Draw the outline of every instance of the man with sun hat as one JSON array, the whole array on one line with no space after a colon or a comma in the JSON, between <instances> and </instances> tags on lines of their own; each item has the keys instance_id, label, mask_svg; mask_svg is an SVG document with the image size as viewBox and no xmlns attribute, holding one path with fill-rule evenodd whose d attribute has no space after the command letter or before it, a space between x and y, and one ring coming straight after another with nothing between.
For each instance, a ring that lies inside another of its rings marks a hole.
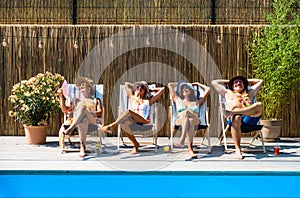
<instances>
[{"instance_id":1,"label":"man with sun hat","mask_svg":"<svg viewBox=\"0 0 300 198\"><path fill-rule=\"evenodd\" d=\"M241 141L241 127L242 123L249 124L256 124L259 120L260 116L262 112L262 105L259 101L254 104L251 104L252 99L258 92L263 84L263 80L257 79L251 79L247 80L244 76L235 76L230 81L221 79L211 81L213 82L211 83L218 93L225 97L226 101L226 110L224 113L227 118L230 118L229 122L231 125L231 132L233 140L235 147L235 157L240 160L244 158L243 157L240 145ZM228 89L223 85L228 83ZM251 87L248 91L248 85L251 84Z\"/></svg>"}]
</instances>

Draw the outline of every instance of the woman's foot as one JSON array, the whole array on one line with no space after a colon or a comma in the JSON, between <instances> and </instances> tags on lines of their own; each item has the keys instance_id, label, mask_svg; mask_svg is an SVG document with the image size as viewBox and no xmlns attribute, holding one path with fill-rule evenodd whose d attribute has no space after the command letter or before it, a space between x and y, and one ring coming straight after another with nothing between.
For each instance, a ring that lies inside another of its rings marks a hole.
<instances>
[{"instance_id":1,"label":"woman's foot","mask_svg":"<svg viewBox=\"0 0 300 198\"><path fill-rule=\"evenodd\" d=\"M180 142L175 142L174 141L173 146L178 147L179 147L183 148L184 146L185 145Z\"/></svg>"},{"instance_id":2,"label":"woman's foot","mask_svg":"<svg viewBox=\"0 0 300 198\"><path fill-rule=\"evenodd\" d=\"M83 144L81 144L79 155L81 157L85 157L87 155L86 152L86 146Z\"/></svg>"},{"instance_id":3,"label":"woman's foot","mask_svg":"<svg viewBox=\"0 0 300 198\"><path fill-rule=\"evenodd\" d=\"M134 147L131 152L131 154L137 154L138 153L138 149L140 145L139 144L135 144L137 145L134 145Z\"/></svg>"},{"instance_id":4,"label":"woman's foot","mask_svg":"<svg viewBox=\"0 0 300 198\"><path fill-rule=\"evenodd\" d=\"M241 151L236 151L235 154L235 159L239 160L243 160L243 156Z\"/></svg>"},{"instance_id":5,"label":"woman's foot","mask_svg":"<svg viewBox=\"0 0 300 198\"><path fill-rule=\"evenodd\" d=\"M195 159L197 158L197 155L193 152L195 151L190 150L189 152L188 150L189 157Z\"/></svg>"},{"instance_id":6,"label":"woman's foot","mask_svg":"<svg viewBox=\"0 0 300 198\"><path fill-rule=\"evenodd\" d=\"M100 128L98 126L98 131L104 132L112 134L112 126L108 125L106 126L104 126Z\"/></svg>"}]
</instances>

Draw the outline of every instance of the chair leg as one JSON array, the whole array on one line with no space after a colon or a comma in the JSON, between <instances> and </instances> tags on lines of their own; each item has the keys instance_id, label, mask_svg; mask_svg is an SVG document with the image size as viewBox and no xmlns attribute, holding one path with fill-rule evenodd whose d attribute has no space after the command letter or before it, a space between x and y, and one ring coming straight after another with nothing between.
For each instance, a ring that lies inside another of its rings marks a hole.
<instances>
[{"instance_id":1,"label":"chair leg","mask_svg":"<svg viewBox=\"0 0 300 198\"><path fill-rule=\"evenodd\" d=\"M210 154L211 152L211 146L210 137L210 133L209 126L208 129L206 129L207 136L206 134L207 138L208 144L208 150Z\"/></svg>"},{"instance_id":2,"label":"chair leg","mask_svg":"<svg viewBox=\"0 0 300 198\"><path fill-rule=\"evenodd\" d=\"M154 143L156 142L156 138L154 134L153 136L152 143L153 145L157 145Z\"/></svg>"},{"instance_id":3,"label":"chair leg","mask_svg":"<svg viewBox=\"0 0 300 198\"><path fill-rule=\"evenodd\" d=\"M121 133L120 129L121 131L120 126L119 124L118 129L117 142L117 150L120 150L120 137L121 139L120 134Z\"/></svg>"},{"instance_id":4,"label":"chair leg","mask_svg":"<svg viewBox=\"0 0 300 198\"><path fill-rule=\"evenodd\" d=\"M249 145L254 145L252 144L255 140L256 139L257 139L260 135L262 144L263 152L264 153L266 153L266 151L264 143L263 136L261 130L259 131L257 131L255 135L250 142Z\"/></svg>"},{"instance_id":5,"label":"chair leg","mask_svg":"<svg viewBox=\"0 0 300 198\"><path fill-rule=\"evenodd\" d=\"M99 138L99 142L102 146L103 142L102 140L104 137L103 132L101 132L97 131L97 134Z\"/></svg>"},{"instance_id":6,"label":"chair leg","mask_svg":"<svg viewBox=\"0 0 300 198\"><path fill-rule=\"evenodd\" d=\"M224 141L225 151L227 152L228 149L227 144L226 133L229 129L230 126L228 124L225 129L223 131L223 135Z\"/></svg>"},{"instance_id":7,"label":"chair leg","mask_svg":"<svg viewBox=\"0 0 300 198\"><path fill-rule=\"evenodd\" d=\"M256 139L258 138L259 134L259 132L256 132L255 136L253 137L249 144L252 145L252 144L255 140Z\"/></svg>"},{"instance_id":8,"label":"chair leg","mask_svg":"<svg viewBox=\"0 0 300 198\"><path fill-rule=\"evenodd\" d=\"M177 131L175 128L176 127L171 127L172 129L171 130L170 139L171 153L173 150L173 138L175 135Z\"/></svg>"},{"instance_id":9,"label":"chair leg","mask_svg":"<svg viewBox=\"0 0 300 198\"><path fill-rule=\"evenodd\" d=\"M127 146L124 140L122 131L121 130L120 137L120 138L122 142L123 146Z\"/></svg>"},{"instance_id":10,"label":"chair leg","mask_svg":"<svg viewBox=\"0 0 300 198\"><path fill-rule=\"evenodd\" d=\"M208 152L211 153L211 149L210 138L210 132L208 127L207 129L205 129L203 137L201 143L200 141L200 145L204 145L205 138L206 140L207 138L207 142Z\"/></svg>"},{"instance_id":11,"label":"chair leg","mask_svg":"<svg viewBox=\"0 0 300 198\"><path fill-rule=\"evenodd\" d=\"M68 136L68 140L71 145L72 143L70 136Z\"/></svg>"},{"instance_id":12,"label":"chair leg","mask_svg":"<svg viewBox=\"0 0 300 198\"><path fill-rule=\"evenodd\" d=\"M205 131L201 142L200 143L202 146L204 143L206 137L207 139L206 135L206 131Z\"/></svg>"},{"instance_id":13,"label":"chair leg","mask_svg":"<svg viewBox=\"0 0 300 198\"><path fill-rule=\"evenodd\" d=\"M223 143L224 135L223 134L223 130L222 130L218 138L219 140L219 145L222 145Z\"/></svg>"},{"instance_id":14,"label":"chair leg","mask_svg":"<svg viewBox=\"0 0 300 198\"><path fill-rule=\"evenodd\" d=\"M266 153L266 149L265 148L263 134L261 130L259 132L261 139L263 150L264 153Z\"/></svg>"},{"instance_id":15,"label":"chair leg","mask_svg":"<svg viewBox=\"0 0 300 198\"><path fill-rule=\"evenodd\" d=\"M155 151L156 152L158 151L157 138L158 140L157 134L156 132L154 139Z\"/></svg>"},{"instance_id":16,"label":"chair leg","mask_svg":"<svg viewBox=\"0 0 300 198\"><path fill-rule=\"evenodd\" d=\"M170 144L169 142L171 151L172 153L173 149L173 130L171 126L170 135Z\"/></svg>"}]
</instances>

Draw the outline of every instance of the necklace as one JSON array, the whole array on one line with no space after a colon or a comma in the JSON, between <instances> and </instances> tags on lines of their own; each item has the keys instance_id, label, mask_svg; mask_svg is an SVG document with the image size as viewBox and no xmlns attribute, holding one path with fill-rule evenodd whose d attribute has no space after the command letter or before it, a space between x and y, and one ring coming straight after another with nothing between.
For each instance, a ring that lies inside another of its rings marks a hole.
<instances>
[{"instance_id":1,"label":"necklace","mask_svg":"<svg viewBox=\"0 0 300 198\"><path fill-rule=\"evenodd\" d=\"M249 97L249 94L245 91L241 93L234 91L234 94L236 94L240 103L241 103L245 106L247 107L251 105L251 101Z\"/></svg>"}]
</instances>

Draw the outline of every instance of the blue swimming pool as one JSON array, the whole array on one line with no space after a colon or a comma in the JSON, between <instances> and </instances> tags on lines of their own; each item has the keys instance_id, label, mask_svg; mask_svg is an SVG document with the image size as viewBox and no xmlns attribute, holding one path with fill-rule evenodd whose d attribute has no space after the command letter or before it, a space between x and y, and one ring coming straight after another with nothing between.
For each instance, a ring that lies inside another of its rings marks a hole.
<instances>
[{"instance_id":1,"label":"blue swimming pool","mask_svg":"<svg viewBox=\"0 0 300 198\"><path fill-rule=\"evenodd\" d=\"M0 197L113 197L117 198L124 197L143 197L147 198L154 197L228 197L271 197L273 198L300 197L300 172L226 172L216 171L212 172L182 171L133 172L103 171L0 171Z\"/></svg>"}]
</instances>

